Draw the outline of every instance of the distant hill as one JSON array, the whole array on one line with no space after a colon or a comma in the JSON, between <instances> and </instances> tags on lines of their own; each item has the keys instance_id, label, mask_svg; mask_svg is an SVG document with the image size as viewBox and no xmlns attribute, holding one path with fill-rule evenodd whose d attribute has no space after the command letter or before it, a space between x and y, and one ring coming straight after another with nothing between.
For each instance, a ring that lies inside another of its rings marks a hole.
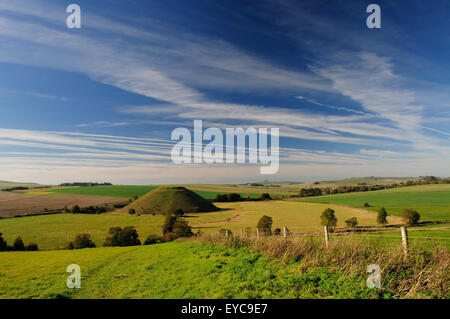
<instances>
[{"instance_id":1,"label":"distant hill","mask_svg":"<svg viewBox=\"0 0 450 319\"><path fill-rule=\"evenodd\" d=\"M0 189L15 187L36 187L41 185L37 183L29 183L23 182L25 183L6 181L1 181L0 179Z\"/></svg>"},{"instance_id":2,"label":"distant hill","mask_svg":"<svg viewBox=\"0 0 450 319\"><path fill-rule=\"evenodd\" d=\"M331 184L354 185L362 185L360 184L374 185L378 184L379 185L399 183L403 181L412 180L419 179L416 177L376 177L370 176L372 177L349 178L338 180L320 181L320 184Z\"/></svg>"},{"instance_id":3,"label":"distant hill","mask_svg":"<svg viewBox=\"0 0 450 319\"><path fill-rule=\"evenodd\" d=\"M173 212L178 209L182 209L185 213L194 212L210 212L220 210L209 201L197 194L183 187L171 187L161 186L156 189L151 191L122 209L121 212L128 212L130 209L134 209L138 213L151 214L153 213L158 214L170 212Z\"/></svg>"}]
</instances>

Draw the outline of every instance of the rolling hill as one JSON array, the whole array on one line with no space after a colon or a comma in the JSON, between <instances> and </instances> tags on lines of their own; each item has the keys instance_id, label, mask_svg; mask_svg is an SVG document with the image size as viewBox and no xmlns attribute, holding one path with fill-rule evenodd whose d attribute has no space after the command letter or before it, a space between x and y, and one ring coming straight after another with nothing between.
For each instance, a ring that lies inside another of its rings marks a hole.
<instances>
[{"instance_id":1,"label":"rolling hill","mask_svg":"<svg viewBox=\"0 0 450 319\"><path fill-rule=\"evenodd\" d=\"M134 209L138 214L142 213L145 214L161 214L169 212L173 212L178 209L182 209L184 213L201 212L207 212L218 211L219 209L213 204L199 195L183 187L159 187L126 206L121 212L127 212L131 209Z\"/></svg>"}]
</instances>

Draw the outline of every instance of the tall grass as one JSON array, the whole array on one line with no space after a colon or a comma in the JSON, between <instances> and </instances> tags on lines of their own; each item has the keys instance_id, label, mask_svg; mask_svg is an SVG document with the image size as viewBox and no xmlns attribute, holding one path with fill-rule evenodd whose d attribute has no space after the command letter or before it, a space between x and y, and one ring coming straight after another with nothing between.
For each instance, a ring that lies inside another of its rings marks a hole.
<instances>
[{"instance_id":1,"label":"tall grass","mask_svg":"<svg viewBox=\"0 0 450 319\"><path fill-rule=\"evenodd\" d=\"M285 264L296 263L300 273L306 273L310 268L325 267L332 271L339 271L344 277L349 278L359 277L368 278L367 267L371 264L376 264L380 266L382 279L382 289L379 290L380 294L394 298L449 298L450 268L450 254L446 246L436 246L432 248L424 248L419 245L413 245L408 256L404 256L401 245L372 242L352 235L335 237L327 248L321 238L307 237L295 237L286 239L278 237L264 237L260 239L232 237L228 238L218 235L204 235L194 239L208 243L223 244L237 249L244 248L257 251L280 261Z\"/></svg>"}]
</instances>

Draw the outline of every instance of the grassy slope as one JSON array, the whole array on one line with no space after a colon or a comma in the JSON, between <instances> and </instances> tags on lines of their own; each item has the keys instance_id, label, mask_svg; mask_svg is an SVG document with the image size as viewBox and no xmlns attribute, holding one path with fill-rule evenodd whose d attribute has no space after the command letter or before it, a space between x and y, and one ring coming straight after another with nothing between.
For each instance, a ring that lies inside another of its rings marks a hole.
<instances>
[{"instance_id":1,"label":"grassy slope","mask_svg":"<svg viewBox=\"0 0 450 319\"><path fill-rule=\"evenodd\" d=\"M222 228L229 229L238 234L241 228L251 227L254 232L259 218L264 215L272 216L274 223L273 228L286 226L293 232L316 230L320 230L320 214L325 208L330 207L335 208L339 226L344 226L344 220L354 216L358 218L360 225L375 225L376 214L356 209L331 205L310 203L279 201L266 201L263 202L220 203L216 206L227 210L208 213L189 213L186 219L196 232L199 228L203 232L215 232ZM0 231L8 242L12 243L16 237L21 236L26 243L36 242L41 249L51 249L63 247L79 233L90 233L98 246L102 244L110 227L131 225L136 226L140 239L144 240L150 234L161 234L163 221L163 216L159 215L154 216L150 215L132 216L109 213L100 215L84 215L62 214L6 219L0 220ZM390 222L395 223L400 221L390 217Z\"/></svg>"},{"instance_id":2,"label":"grassy slope","mask_svg":"<svg viewBox=\"0 0 450 319\"><path fill-rule=\"evenodd\" d=\"M377 292L365 287L366 276L346 278L338 272L331 272L323 268L313 268L304 273L299 273L298 264L292 263L285 265L276 260L271 261L257 253L241 249L232 249L227 247L194 243L171 243L159 245L119 248L100 248L75 251L17 252L0 253L0 298L172 298L324 298L328 297L341 298L374 297ZM66 267L74 263L81 267L82 288L73 290L66 289Z\"/></svg>"},{"instance_id":3,"label":"grassy slope","mask_svg":"<svg viewBox=\"0 0 450 319\"><path fill-rule=\"evenodd\" d=\"M120 210L120 212L127 213L130 209L134 209L138 213L143 213L147 214L154 213L158 214L163 213L174 212L179 209L186 213L195 212L206 212L217 211L218 209L211 201L207 200L195 193L183 187L166 187L161 186L141 197L127 206Z\"/></svg>"},{"instance_id":4,"label":"grassy slope","mask_svg":"<svg viewBox=\"0 0 450 319\"><path fill-rule=\"evenodd\" d=\"M411 208L415 209L421 214L422 220L426 220L430 221L437 220L450 220L450 185L424 185L422 186L416 186L369 192L350 193L300 199L303 201L321 203L329 203L354 207L359 208L363 208L364 203L368 203L372 206L366 209L373 211L378 211L381 207L385 207L389 213L397 216L401 216L401 212L403 208Z\"/></svg>"},{"instance_id":5,"label":"grassy slope","mask_svg":"<svg viewBox=\"0 0 450 319\"><path fill-rule=\"evenodd\" d=\"M161 234L162 230L163 219L162 215L153 216L149 215L138 217L112 214L92 215L55 214L57 215L33 216L27 217L6 219L0 220L0 231L10 245L16 237L21 236L25 243L34 242L38 244L40 249L52 249L66 247L68 243L79 233L89 233L96 244L101 246L107 235L109 227L135 225L142 241L150 234Z\"/></svg>"},{"instance_id":6,"label":"grassy slope","mask_svg":"<svg viewBox=\"0 0 450 319\"><path fill-rule=\"evenodd\" d=\"M140 197L141 196L158 187L156 186L133 186L105 186L83 187L61 187L43 190L34 192L34 193L47 194L45 193L56 194L62 194L85 195L106 196L110 197L125 198L131 198L136 195Z\"/></svg>"}]
</instances>

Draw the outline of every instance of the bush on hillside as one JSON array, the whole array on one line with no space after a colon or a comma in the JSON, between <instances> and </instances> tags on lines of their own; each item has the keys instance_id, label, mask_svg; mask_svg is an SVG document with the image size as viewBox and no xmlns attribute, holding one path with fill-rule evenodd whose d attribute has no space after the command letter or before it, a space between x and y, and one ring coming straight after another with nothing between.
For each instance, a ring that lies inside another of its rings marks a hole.
<instances>
[{"instance_id":1,"label":"bush on hillside","mask_svg":"<svg viewBox=\"0 0 450 319\"><path fill-rule=\"evenodd\" d=\"M259 221L258 220L257 228L261 231L266 235L271 235L272 231L271 230L273 222L272 218L268 216L264 215L264 217L263 215Z\"/></svg>"},{"instance_id":2,"label":"bush on hillside","mask_svg":"<svg viewBox=\"0 0 450 319\"><path fill-rule=\"evenodd\" d=\"M357 226L358 222L357 218L356 217L352 217L346 220L345 221L346 225L349 227L355 228Z\"/></svg>"},{"instance_id":3,"label":"bush on hillside","mask_svg":"<svg viewBox=\"0 0 450 319\"><path fill-rule=\"evenodd\" d=\"M264 193L258 198L261 200L271 200L271 197L269 193Z\"/></svg>"},{"instance_id":4,"label":"bush on hillside","mask_svg":"<svg viewBox=\"0 0 450 319\"><path fill-rule=\"evenodd\" d=\"M216 197L215 201L220 202L232 202L241 201L242 199L240 194L236 193L230 193L226 194L217 194Z\"/></svg>"},{"instance_id":5,"label":"bush on hillside","mask_svg":"<svg viewBox=\"0 0 450 319\"><path fill-rule=\"evenodd\" d=\"M77 234L75 237L74 241L69 243L68 248L69 249L79 249L90 248L94 248L96 247L95 243L91 240L91 238L90 234Z\"/></svg>"},{"instance_id":6,"label":"bush on hillside","mask_svg":"<svg viewBox=\"0 0 450 319\"><path fill-rule=\"evenodd\" d=\"M7 242L3 239L2 234L1 232L0 234L0 251L6 251L8 248Z\"/></svg>"},{"instance_id":7,"label":"bush on hillside","mask_svg":"<svg viewBox=\"0 0 450 319\"><path fill-rule=\"evenodd\" d=\"M335 216L335 211L329 207L322 212L321 218L321 222L323 226L327 226L331 232L337 224L337 219Z\"/></svg>"},{"instance_id":8,"label":"bush on hillside","mask_svg":"<svg viewBox=\"0 0 450 319\"><path fill-rule=\"evenodd\" d=\"M412 209L407 208L402 211L402 218L406 224L410 226L415 225L419 222L420 218L420 214L416 211Z\"/></svg>"},{"instance_id":9,"label":"bush on hillside","mask_svg":"<svg viewBox=\"0 0 450 319\"><path fill-rule=\"evenodd\" d=\"M179 219L181 220L176 220L173 227L173 232L177 238L189 237L193 236L193 232L192 232L191 228L185 220L183 220Z\"/></svg>"},{"instance_id":10,"label":"bush on hillside","mask_svg":"<svg viewBox=\"0 0 450 319\"><path fill-rule=\"evenodd\" d=\"M144 245L149 245L161 243L164 243L165 241L163 237L155 235L149 235L146 239L144 243Z\"/></svg>"},{"instance_id":11,"label":"bush on hillside","mask_svg":"<svg viewBox=\"0 0 450 319\"><path fill-rule=\"evenodd\" d=\"M134 226L125 226L124 228L118 227L113 227L109 229L108 236L105 241L104 246L108 246L113 247L118 246L122 247L129 246L134 246L142 244L138 238L138 234Z\"/></svg>"},{"instance_id":12,"label":"bush on hillside","mask_svg":"<svg viewBox=\"0 0 450 319\"><path fill-rule=\"evenodd\" d=\"M377 217L377 223L380 225L384 225L388 224L387 217L388 215L386 210L383 206L379 211Z\"/></svg>"},{"instance_id":13,"label":"bush on hillside","mask_svg":"<svg viewBox=\"0 0 450 319\"><path fill-rule=\"evenodd\" d=\"M37 244L35 243L32 243L28 244L26 247L25 245L25 250L28 251L38 251L39 249Z\"/></svg>"},{"instance_id":14,"label":"bush on hillside","mask_svg":"<svg viewBox=\"0 0 450 319\"><path fill-rule=\"evenodd\" d=\"M17 237L14 241L13 243L12 250L15 251L23 251L25 250L25 246L21 237Z\"/></svg>"}]
</instances>

